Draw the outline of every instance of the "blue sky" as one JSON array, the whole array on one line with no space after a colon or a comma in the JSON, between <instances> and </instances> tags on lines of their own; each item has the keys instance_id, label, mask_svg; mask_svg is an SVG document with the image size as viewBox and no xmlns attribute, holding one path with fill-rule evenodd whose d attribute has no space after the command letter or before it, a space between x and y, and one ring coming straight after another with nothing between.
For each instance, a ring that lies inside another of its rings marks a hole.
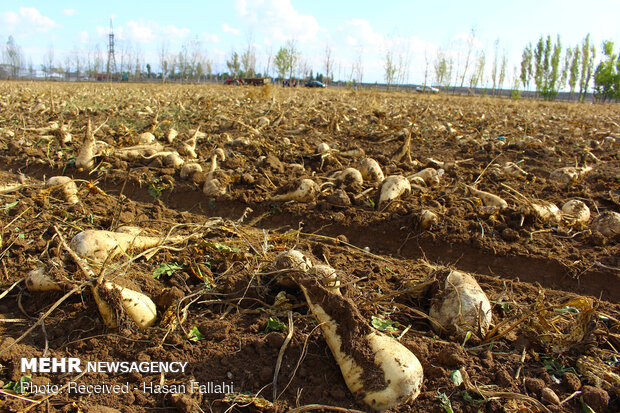
<instances>
[{"instance_id":1,"label":"blue sky","mask_svg":"<svg viewBox=\"0 0 620 413\"><path fill-rule=\"evenodd\" d=\"M518 65L523 47L529 42L535 42L541 34L560 35L564 46L577 44L589 32L598 49L603 40L612 39L620 46L620 0L562 1L531 0L511 1L500 0L444 1L387 0L383 1L320 0L304 1L299 0L171 1L50 1L0 0L0 40L12 35L36 68L43 63L51 50L57 65L65 65L76 51L84 55L97 47L106 52L109 21L112 17L116 36L117 64L122 56L140 56L141 64L150 63L156 71L159 67L159 55L163 44L172 55L191 40L199 48L201 56L212 61L214 70L224 70L226 58L232 50L243 51L251 41L256 51L258 72L264 71L268 55L273 54L287 39L295 40L307 67L323 73L323 58L326 44L333 50L335 76L346 80L356 60L362 62L364 82L384 81L384 57L388 49L408 62L407 81L415 83L422 82L427 61L432 78L432 63L440 47L462 64L471 30L475 29L474 48L486 51L487 70L490 71L495 39L500 39L500 51L507 54L510 79L513 67Z\"/></svg>"}]
</instances>

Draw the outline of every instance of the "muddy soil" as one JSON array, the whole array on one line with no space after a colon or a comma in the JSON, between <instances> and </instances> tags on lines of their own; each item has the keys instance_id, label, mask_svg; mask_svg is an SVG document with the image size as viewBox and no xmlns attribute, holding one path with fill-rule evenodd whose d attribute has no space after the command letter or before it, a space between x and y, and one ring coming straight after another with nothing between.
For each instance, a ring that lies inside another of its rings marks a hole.
<instances>
[{"instance_id":1,"label":"muddy soil","mask_svg":"<svg viewBox=\"0 0 620 413\"><path fill-rule=\"evenodd\" d=\"M619 234L604 235L591 224L604 211L620 211L620 111L619 107L337 90L316 91L237 87L57 85L37 86L10 82L0 86L4 99L0 112L0 186L1 261L0 336L0 404L5 411L184 411L329 411L329 406L365 411L366 407L351 395L299 288L273 270L275 256L293 247L303 252L314 264L324 263L336 268L344 296L353 301L368 324L375 317L393 322L385 332L396 337L419 358L425 371L421 396L391 411L447 411L449 402L453 411L551 411L582 412L586 404L596 412L619 411L620 257ZM182 235L187 239L136 259L134 252L104 265L105 278L150 296L158 308L156 325L142 332L125 316L117 329L105 328L83 273L61 244L86 228L114 230L123 225L140 226L155 236ZM411 286L428 278L423 261L472 273L492 302L497 336L459 338L437 333L426 315L433 297L410 294ZM100 130L94 135L106 147L132 146L142 132L150 131L164 146L171 127L186 140L198 129L206 134L196 145L197 158L205 172L186 179L159 158L122 160L105 150L98 154L94 171L78 171L74 163L89 120ZM16 392L15 383L28 374L20 370L21 357L76 357L87 361L187 362L184 373L31 373L31 382L44 392ZM437 185L419 184L396 201L377 208L379 182L336 186L333 173L358 164L361 157L376 158L386 175L410 175L429 166L442 171ZM582 200L593 215L587 223L545 221L532 212L531 204L545 200L560 207L570 199ZM323 190L311 203L274 202L270 199L279 187L303 176L317 181ZM215 148L223 148L226 158L218 160L227 194L206 196L201 189ZM32 293L20 282L29 271L41 267L62 286L62 292ZM59 190L44 188L44 179L61 174L76 179L81 203L68 205ZM509 206L501 210L486 207L464 187L476 183L477 188L502 196ZM553 170L574 165L593 169L565 183L552 179ZM120 392L79 391L78 385L126 385ZM425 230L418 224L421 210L435 211L439 221ZM74 139L63 143L61 135L49 123L68 124ZM526 172L523 176L506 175L502 168L511 161ZM453 378L462 368L473 388ZM399 159L398 153L409 137L411 150ZM280 351L283 355L274 390L274 375ZM327 142L331 152L319 154L318 144Z\"/></svg>"}]
</instances>

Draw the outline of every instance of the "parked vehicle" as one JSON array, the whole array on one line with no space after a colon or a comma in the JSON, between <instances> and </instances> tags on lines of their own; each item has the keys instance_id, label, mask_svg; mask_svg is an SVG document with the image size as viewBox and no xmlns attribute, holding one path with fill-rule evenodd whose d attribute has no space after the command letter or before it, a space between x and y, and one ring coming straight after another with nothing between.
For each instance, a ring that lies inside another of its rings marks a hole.
<instances>
[{"instance_id":1,"label":"parked vehicle","mask_svg":"<svg viewBox=\"0 0 620 413\"><path fill-rule=\"evenodd\" d=\"M312 88L318 87L319 88L325 88L326 86L326 85L319 81L314 80L306 83L305 82L305 87Z\"/></svg>"},{"instance_id":2,"label":"parked vehicle","mask_svg":"<svg viewBox=\"0 0 620 413\"><path fill-rule=\"evenodd\" d=\"M429 86L420 86L416 88L416 91L420 93L439 93L439 89Z\"/></svg>"}]
</instances>

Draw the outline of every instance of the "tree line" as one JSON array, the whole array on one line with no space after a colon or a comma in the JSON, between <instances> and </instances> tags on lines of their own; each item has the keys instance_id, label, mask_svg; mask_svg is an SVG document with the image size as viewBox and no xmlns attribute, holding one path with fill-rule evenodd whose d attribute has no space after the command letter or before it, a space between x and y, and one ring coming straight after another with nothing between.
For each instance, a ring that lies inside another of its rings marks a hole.
<instances>
[{"instance_id":1,"label":"tree line","mask_svg":"<svg viewBox=\"0 0 620 413\"><path fill-rule=\"evenodd\" d=\"M257 55L252 38L248 36L246 47L240 53L234 50L226 58L225 69L215 73L213 61L206 56L198 39L190 39L184 42L178 52L172 52L166 43L162 44L158 54L160 72L154 72L150 63L146 63L141 51L127 43L121 44L116 55L117 66L112 71L129 75L133 79L160 79L192 82L212 78L274 76L280 79L316 79L327 82L333 81L336 76L334 53L329 43L325 47L321 64L322 73L314 73L312 65L301 53L295 41L290 39L274 53L271 48L267 51L262 74L257 69ZM603 41L599 63L595 66L597 51L588 34L579 44L563 48L560 37L540 36L536 44L528 43L523 50L520 65L514 67L512 90L534 90L539 98L553 101L561 90L568 90L570 98L574 97L584 102L592 82L594 99L605 101L620 99L620 60L613 41ZM483 88L493 96L503 89L508 76L508 60L506 51L500 49L500 39L495 40L490 56L482 49L474 48L475 28L473 28L459 52L438 48L434 61L425 53L424 86L432 84L446 90ZM66 55L63 63L58 63L51 46L39 68L45 77L71 75L77 78L94 78L106 72L107 54L98 45L86 51L75 49ZM384 79L388 89L407 83L410 70L410 55L408 45L386 39L392 45L386 48L384 59ZM38 72L31 60L26 61L23 51L10 35L2 51L2 63L0 73L3 77L19 78L25 75L32 77ZM338 64L338 79L353 83L362 83L364 74L363 48L359 47L349 70Z\"/></svg>"}]
</instances>

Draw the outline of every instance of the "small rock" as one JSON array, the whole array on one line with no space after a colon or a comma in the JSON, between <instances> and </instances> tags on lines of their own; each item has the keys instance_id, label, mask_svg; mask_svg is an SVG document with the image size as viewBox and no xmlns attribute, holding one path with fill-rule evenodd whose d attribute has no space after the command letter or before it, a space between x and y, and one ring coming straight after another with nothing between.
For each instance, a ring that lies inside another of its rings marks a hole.
<instances>
[{"instance_id":1,"label":"small rock","mask_svg":"<svg viewBox=\"0 0 620 413\"><path fill-rule=\"evenodd\" d=\"M495 382L502 387L507 388L511 387L513 379L507 371L503 369L500 369L495 375Z\"/></svg>"},{"instance_id":2,"label":"small rock","mask_svg":"<svg viewBox=\"0 0 620 413\"><path fill-rule=\"evenodd\" d=\"M609 403L610 397L608 393L605 390L591 386L587 385L582 387L582 395L584 402L590 406L594 411L598 412L602 412L606 411Z\"/></svg>"},{"instance_id":3,"label":"small rock","mask_svg":"<svg viewBox=\"0 0 620 413\"><path fill-rule=\"evenodd\" d=\"M581 387L581 382L577 375L573 373L567 372L566 372L563 377L563 381L562 382L570 392L573 392L578 391Z\"/></svg>"},{"instance_id":4,"label":"small rock","mask_svg":"<svg viewBox=\"0 0 620 413\"><path fill-rule=\"evenodd\" d=\"M505 228L501 233L502 238L506 241L509 242L517 241L519 238L519 232L511 228Z\"/></svg>"},{"instance_id":5,"label":"small rock","mask_svg":"<svg viewBox=\"0 0 620 413\"><path fill-rule=\"evenodd\" d=\"M532 393L539 394L545 386L545 382L541 379L535 378L525 378L524 383L527 390Z\"/></svg>"},{"instance_id":6,"label":"small rock","mask_svg":"<svg viewBox=\"0 0 620 413\"><path fill-rule=\"evenodd\" d=\"M173 288L166 289L161 293L157 299L157 303L161 309L168 309L170 305L171 305L177 300L184 297L185 295L182 290L177 287L171 287Z\"/></svg>"},{"instance_id":7,"label":"small rock","mask_svg":"<svg viewBox=\"0 0 620 413\"><path fill-rule=\"evenodd\" d=\"M241 183L250 185L254 183L255 181L255 180L254 176L249 173L245 173L241 175Z\"/></svg>"},{"instance_id":8,"label":"small rock","mask_svg":"<svg viewBox=\"0 0 620 413\"><path fill-rule=\"evenodd\" d=\"M345 191L341 189L337 189L339 190L334 191L334 193L326 197L326 201L331 204L333 205L342 207L351 205L351 201L349 197Z\"/></svg>"},{"instance_id":9,"label":"small rock","mask_svg":"<svg viewBox=\"0 0 620 413\"><path fill-rule=\"evenodd\" d=\"M270 346L275 349L279 349L282 345L284 341L284 337L283 334L276 332L272 332L268 334L267 334L265 338L265 340L269 345Z\"/></svg>"},{"instance_id":10,"label":"small rock","mask_svg":"<svg viewBox=\"0 0 620 413\"><path fill-rule=\"evenodd\" d=\"M550 388L548 387L544 387L541 391L541 401L545 403L545 404L558 405L560 404L560 400L556 393Z\"/></svg>"}]
</instances>

